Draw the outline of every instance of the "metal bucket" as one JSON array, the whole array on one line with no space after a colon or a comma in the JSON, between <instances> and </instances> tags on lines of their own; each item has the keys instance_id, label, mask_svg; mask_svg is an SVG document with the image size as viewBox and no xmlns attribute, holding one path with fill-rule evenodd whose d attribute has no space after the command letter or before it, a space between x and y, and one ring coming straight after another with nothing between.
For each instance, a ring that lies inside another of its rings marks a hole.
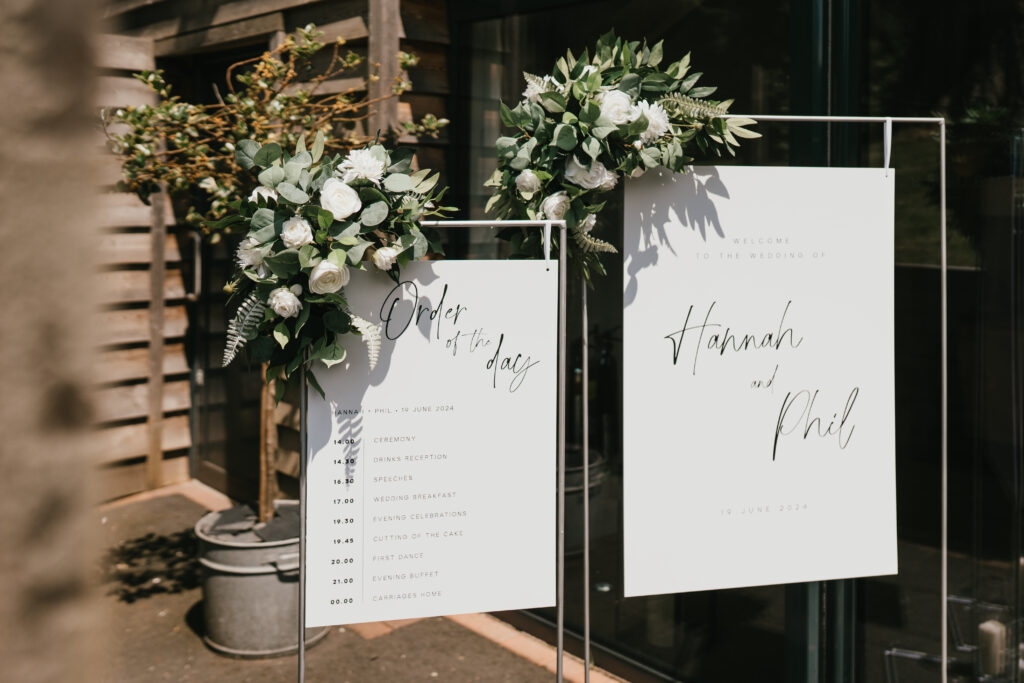
<instances>
[{"instance_id":1,"label":"metal bucket","mask_svg":"<svg viewBox=\"0 0 1024 683\"><path fill-rule=\"evenodd\" d=\"M298 650L299 542L298 537L284 540L249 542L211 535L209 531L221 514L215 510L201 518L194 527L199 541L199 561L202 567L202 583L206 632L204 640L212 650L230 656L248 658L271 657L294 653ZM327 635L329 628L309 629L307 636L307 648L317 643Z\"/></svg>"}]
</instances>

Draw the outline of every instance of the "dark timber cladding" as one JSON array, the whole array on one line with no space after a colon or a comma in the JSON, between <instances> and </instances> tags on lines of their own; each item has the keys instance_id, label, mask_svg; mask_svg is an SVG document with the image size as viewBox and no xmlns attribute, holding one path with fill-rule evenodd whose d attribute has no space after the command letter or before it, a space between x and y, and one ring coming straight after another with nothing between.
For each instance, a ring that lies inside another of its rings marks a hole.
<instances>
[{"instance_id":1,"label":"dark timber cladding","mask_svg":"<svg viewBox=\"0 0 1024 683\"><path fill-rule=\"evenodd\" d=\"M148 207L134 195L111 192L121 173L115 158L104 158L97 186L103 193L100 204L102 227L99 281L102 350L96 368L95 416L99 429L96 434L100 468L100 497L107 500L189 478L187 451L192 444L188 415L190 404L187 364L183 342L187 324L183 302L186 297L176 236L168 232L175 220L163 193L152 197ZM135 106L154 103L154 94L129 74L154 67L153 42L147 39L105 34L98 41L97 63L104 71L96 104L102 106Z\"/></svg>"},{"instance_id":2,"label":"dark timber cladding","mask_svg":"<svg viewBox=\"0 0 1024 683\"><path fill-rule=\"evenodd\" d=\"M320 87L324 93L346 90L373 72L381 77L369 85L368 97L377 98L390 92L395 78L401 75L396 57L399 50L417 54L420 63L407 73L414 87L400 98L377 102L362 131L369 134L415 120L428 113L448 118L448 20L447 3L415 0L109 0L106 17L120 28L101 53L101 66L111 68L107 52L116 49L119 69L137 70L168 61L187 59L198 68L224 68L216 59L229 51L273 49L287 33L313 22L324 33L323 40L345 39L347 48L366 57L364 68ZM284 494L297 495L298 448L297 408L288 398L277 408L242 369L220 370L211 359L206 368L201 407L205 432L194 476L236 497L253 497L258 456L272 463L278 486ZM145 398L120 386L112 386L110 417L120 409L133 420L104 433L104 444L146 459L128 488L154 482L152 453L159 437L165 451L190 447L188 416L187 366L180 343L166 345L161 365L169 380ZM147 317L133 308L109 311L108 342L141 345L159 327L166 338L181 339L189 323L184 305L168 305L161 316ZM233 266L230 250L221 245L208 250L203 297L210 309L201 315L210 348L195 351L205 358L217 359L213 349L224 340L223 298L219 291ZM153 296L158 281L163 283L163 298L174 304L184 291L179 270L168 270L165 278L154 267L149 285L131 270L110 277L108 298L118 296L130 302ZM403 134L399 142L417 148L417 165L442 171L441 183L447 183L444 172L448 145L447 130L436 140ZM159 248L142 242L137 233L123 233L111 247L109 258L132 264L151 264ZM111 207L111 221L119 227L150 225L149 208L120 196ZM104 92L114 92L121 104L139 104L152 94L134 80L119 78L102 84ZM110 359L111 377L123 377L129 362L148 368L158 368L157 355L139 355L137 347L125 347L115 353L134 355ZM139 419L155 420L158 406L163 408L162 435L140 431ZM173 234L162 243L168 265L181 259ZM177 477L188 476L187 468L174 472ZM165 459L163 483L169 482Z\"/></svg>"}]
</instances>

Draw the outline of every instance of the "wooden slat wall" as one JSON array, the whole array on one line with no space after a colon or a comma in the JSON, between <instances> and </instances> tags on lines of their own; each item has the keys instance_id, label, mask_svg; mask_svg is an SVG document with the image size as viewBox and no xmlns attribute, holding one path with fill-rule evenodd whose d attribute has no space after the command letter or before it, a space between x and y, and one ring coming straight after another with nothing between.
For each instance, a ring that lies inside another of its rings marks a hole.
<instances>
[{"instance_id":1,"label":"wooden slat wall","mask_svg":"<svg viewBox=\"0 0 1024 683\"><path fill-rule=\"evenodd\" d=\"M112 0L107 12L118 19L126 35L153 39L157 57L194 59L197 54L245 45L272 47L285 33L314 22L323 32L326 43L344 37L347 48L369 57L369 61L383 61L398 49L416 53L421 61L409 74L414 88L392 106L377 107L379 113L362 128L369 131L422 117L427 112L447 118L449 29L445 3L426 0L140 0ZM264 435L266 443L272 443L282 490L295 491L293 478L297 465L297 410L289 402L264 411L263 422L275 426L273 436ZM219 419L236 421L256 405L258 398L249 403L247 393L239 406L204 399L203 410L209 418L210 440L218 441L211 433L222 426L224 443L204 443L204 451L239 449L239 435L234 424L220 425ZM400 143L417 147L416 165L443 171L441 183L447 183L443 174L449 142L446 133L438 140L403 136ZM146 333L146 320L132 315L130 311L116 311L107 328L110 340L137 340ZM232 472L226 465L203 458L198 465L201 479L224 490L232 488L231 481L253 476L251 472ZM120 276L105 282L107 296L146 297L142 280L132 276ZM230 267L230 252L215 249L208 267L210 293L224 280ZM148 248L136 238L119 242L112 249L124 263L139 263ZM183 309L167 307L164 332L170 337L184 333L186 322ZM227 397L224 388L234 382L230 374L211 367L206 375L207 388ZM367 73L361 69L320 88L324 94L350 88ZM138 220L132 212L136 207L124 206L114 213L119 225L129 225ZM205 332L215 339L223 333L222 320L210 315ZM164 282L164 296L175 296L180 290L173 277ZM125 432L120 442L138 447L138 434ZM172 267L178 256L168 241L166 261ZM380 89L390 89L391 71L380 81ZM119 368L129 363L121 358Z\"/></svg>"},{"instance_id":2,"label":"wooden slat wall","mask_svg":"<svg viewBox=\"0 0 1024 683\"><path fill-rule=\"evenodd\" d=\"M100 494L107 500L190 478L187 450L191 447L189 370L183 341L188 323L184 303L186 293L181 271L181 256L173 230L174 220L168 201L146 205L135 195L111 191L120 174L116 160L103 164L103 175L98 181L104 193L99 206L101 222L106 231L101 240L99 271L103 348L95 369L97 422L101 472ZM99 65L108 71L101 79L98 106L136 106L155 102L154 94L130 74L135 71L155 68L152 39L107 34L99 40Z\"/></svg>"}]
</instances>

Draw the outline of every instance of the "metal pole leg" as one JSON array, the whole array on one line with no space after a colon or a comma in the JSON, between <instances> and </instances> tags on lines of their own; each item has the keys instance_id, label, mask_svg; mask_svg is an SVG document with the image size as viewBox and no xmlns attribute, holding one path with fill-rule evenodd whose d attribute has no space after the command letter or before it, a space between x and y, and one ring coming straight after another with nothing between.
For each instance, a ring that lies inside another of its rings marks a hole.
<instances>
[{"instance_id":1,"label":"metal pole leg","mask_svg":"<svg viewBox=\"0 0 1024 683\"><path fill-rule=\"evenodd\" d=\"M308 451L308 430L307 426L308 408L308 397L305 362L300 367L300 442L299 476L300 494L300 519L299 542L300 547L299 570L299 603L298 626L298 683L305 683L305 662L306 640L305 620L306 604L306 525L307 486L306 475Z\"/></svg>"},{"instance_id":2,"label":"metal pole leg","mask_svg":"<svg viewBox=\"0 0 1024 683\"><path fill-rule=\"evenodd\" d=\"M583 468L583 562L584 648L584 683L590 683L591 646L590 623L590 529L589 496L590 492L589 479L590 456L589 447L589 347L588 317L587 304L587 284L584 280L582 284L582 442Z\"/></svg>"}]
</instances>

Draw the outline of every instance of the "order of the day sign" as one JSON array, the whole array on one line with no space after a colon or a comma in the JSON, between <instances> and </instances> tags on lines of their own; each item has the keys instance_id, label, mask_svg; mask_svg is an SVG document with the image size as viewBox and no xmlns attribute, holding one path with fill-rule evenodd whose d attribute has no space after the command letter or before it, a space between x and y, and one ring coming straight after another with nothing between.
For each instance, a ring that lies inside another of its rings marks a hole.
<instances>
[{"instance_id":1,"label":"order of the day sign","mask_svg":"<svg viewBox=\"0 0 1024 683\"><path fill-rule=\"evenodd\" d=\"M894 172L879 169L732 167L697 167L685 175L654 171L626 185L623 378L625 595L632 596L889 574L897 572L895 475L893 247Z\"/></svg>"},{"instance_id":2,"label":"order of the day sign","mask_svg":"<svg viewBox=\"0 0 1024 683\"><path fill-rule=\"evenodd\" d=\"M558 266L540 261L443 261L409 263L396 283L380 272L355 272L345 291L352 313L381 326L381 348L376 367L370 372L367 346L356 336L345 337L348 359L334 368L313 367L327 400L309 390L307 491L306 626L315 626L548 606L555 604L556 423Z\"/></svg>"}]
</instances>

